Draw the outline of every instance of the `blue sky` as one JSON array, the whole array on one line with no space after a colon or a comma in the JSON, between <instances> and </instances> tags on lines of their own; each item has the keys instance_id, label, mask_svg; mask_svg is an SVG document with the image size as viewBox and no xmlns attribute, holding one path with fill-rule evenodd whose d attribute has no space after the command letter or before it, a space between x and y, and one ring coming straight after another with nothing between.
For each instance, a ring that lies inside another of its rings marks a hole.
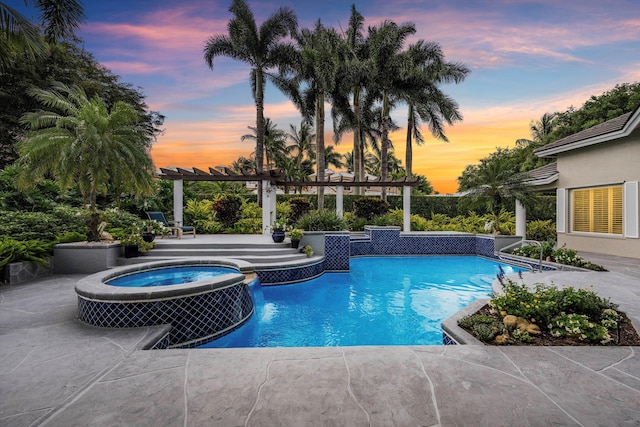
<instances>
[{"instance_id":1,"label":"blue sky","mask_svg":"<svg viewBox=\"0 0 640 427\"><path fill-rule=\"evenodd\" d=\"M420 39L439 42L449 61L462 62L472 70L470 76L460 85L446 85L441 88L459 103L465 121L445 130L451 142L445 143L428 138L425 145L414 148L414 171L426 176L440 193L455 192L457 185L456 178L465 167L500 147L512 147L516 139L529 137L529 123L546 112L563 111L571 105L579 107L592 95L599 95L618 84L640 81L640 2L636 0L576 1L541 0L537 1L341 1L335 0L312 2L248 0L259 24L280 6L293 8L301 27L310 27L318 18L327 26L346 28L352 2L365 18L365 26L374 26L386 19L416 24L417 32L408 42ZM241 155L247 156L253 151L253 144L239 141L249 125L255 125L255 110L250 93L247 66L227 58L215 58L213 71L204 62L202 52L205 41L210 35L226 33L230 1L194 1L111 0L103 2L84 0L86 21L78 33L87 49L101 62L125 81L142 88L150 107L166 115L165 132L154 145L152 153L156 166L206 167L229 164ZM291 123L299 126L300 118L294 107L274 87L267 87L265 114L286 131ZM392 136L397 157L404 159L404 119L407 109L400 105L392 114L402 129ZM352 139L348 136L335 148L342 153L351 149ZM21 1L14 6L33 18L33 9L25 8Z\"/></svg>"}]
</instances>

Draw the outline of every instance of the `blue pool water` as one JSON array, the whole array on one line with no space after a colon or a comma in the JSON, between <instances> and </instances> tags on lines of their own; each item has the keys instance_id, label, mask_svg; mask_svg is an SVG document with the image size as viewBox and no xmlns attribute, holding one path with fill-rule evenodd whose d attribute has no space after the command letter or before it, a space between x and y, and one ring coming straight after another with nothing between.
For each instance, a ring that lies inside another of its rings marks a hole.
<instances>
[{"instance_id":1,"label":"blue pool water","mask_svg":"<svg viewBox=\"0 0 640 427\"><path fill-rule=\"evenodd\" d=\"M238 273L238 271L232 268L213 266L186 266L182 267L167 267L140 272L120 277L106 282L106 284L114 286L131 287L167 286L172 285L189 283L213 278L224 274L233 273Z\"/></svg>"},{"instance_id":2,"label":"blue pool water","mask_svg":"<svg viewBox=\"0 0 640 427\"><path fill-rule=\"evenodd\" d=\"M486 298L491 291L491 284L499 272L500 265L507 274L522 271L517 267L474 256L444 256L408 257L368 257L351 259L349 273L326 273L318 278L298 284L275 286L251 285L256 310L252 317L238 329L201 347L214 348L237 347L289 347L387 345L442 345L441 322L477 298Z\"/></svg>"}]
</instances>

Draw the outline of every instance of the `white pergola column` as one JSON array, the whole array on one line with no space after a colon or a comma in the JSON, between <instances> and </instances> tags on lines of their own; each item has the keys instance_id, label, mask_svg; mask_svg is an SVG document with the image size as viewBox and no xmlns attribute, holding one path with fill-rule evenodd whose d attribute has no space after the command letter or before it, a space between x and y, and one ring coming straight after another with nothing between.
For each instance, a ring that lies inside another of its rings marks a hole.
<instances>
[{"instance_id":1,"label":"white pergola column","mask_svg":"<svg viewBox=\"0 0 640 427\"><path fill-rule=\"evenodd\" d=\"M410 214L411 206L411 186L403 186L403 232L410 232L411 230Z\"/></svg>"},{"instance_id":2,"label":"white pergola column","mask_svg":"<svg viewBox=\"0 0 640 427\"><path fill-rule=\"evenodd\" d=\"M343 205L343 186L341 185L337 185L336 188L336 213L338 217L342 219L344 210Z\"/></svg>"},{"instance_id":3,"label":"white pergola column","mask_svg":"<svg viewBox=\"0 0 640 427\"><path fill-rule=\"evenodd\" d=\"M271 226L276 218L276 187L271 185L270 181L264 180L262 182L262 226L263 234L271 234Z\"/></svg>"},{"instance_id":4,"label":"white pergola column","mask_svg":"<svg viewBox=\"0 0 640 427\"><path fill-rule=\"evenodd\" d=\"M179 179L173 181L173 217L174 221L177 221L180 225L184 225L183 220L183 180Z\"/></svg>"},{"instance_id":5,"label":"white pergola column","mask_svg":"<svg viewBox=\"0 0 640 427\"><path fill-rule=\"evenodd\" d=\"M526 209L519 200L516 199L515 203L516 223L516 236L522 236L523 239L526 239Z\"/></svg>"}]
</instances>

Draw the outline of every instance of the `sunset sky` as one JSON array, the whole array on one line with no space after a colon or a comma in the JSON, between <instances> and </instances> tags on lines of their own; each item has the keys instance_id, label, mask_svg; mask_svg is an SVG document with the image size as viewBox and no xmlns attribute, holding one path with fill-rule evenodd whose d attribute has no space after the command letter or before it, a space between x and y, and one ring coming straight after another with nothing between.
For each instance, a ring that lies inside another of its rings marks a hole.
<instances>
[{"instance_id":1,"label":"sunset sky","mask_svg":"<svg viewBox=\"0 0 640 427\"><path fill-rule=\"evenodd\" d=\"M338 1L265 1L249 0L249 4L259 24L279 7L286 6L294 10L301 27L310 27L319 19L327 26L346 29L352 2L365 18L365 26L374 26L387 19L400 23L412 21L418 30L408 43L421 39L440 43L448 61L462 62L471 69L471 75L460 85L445 85L441 88L459 103L464 121L446 129L450 143L439 142L428 136L426 145L414 148L414 172L425 175L439 193L456 192L458 177L466 165L476 162L499 147L512 147L517 138L530 138L529 124L547 112L563 111L572 105L578 108L592 95L599 95L621 83L640 81L640 4L639 0L579 1L538 0L523 2L515 0L491 1L420 1L404 0ZM255 109L250 91L248 65L223 57L215 58L213 71L205 64L202 53L205 40L211 35L227 33L230 0L116 0L102 1L84 0L86 21L78 33L88 51L125 81L141 88L151 109L166 115L165 131L154 144L152 155L157 167L177 166L206 168L210 166L228 165L241 155L250 156L255 143L239 141L251 125L255 126ZM286 131L291 123L299 127L300 117L294 106L272 86L267 86L264 113ZM404 161L404 145L406 106L401 105L392 114L402 129L392 136L397 157ZM352 140L349 135L336 147L339 152L351 151ZM35 21L33 10L16 1L16 8Z\"/></svg>"}]
</instances>

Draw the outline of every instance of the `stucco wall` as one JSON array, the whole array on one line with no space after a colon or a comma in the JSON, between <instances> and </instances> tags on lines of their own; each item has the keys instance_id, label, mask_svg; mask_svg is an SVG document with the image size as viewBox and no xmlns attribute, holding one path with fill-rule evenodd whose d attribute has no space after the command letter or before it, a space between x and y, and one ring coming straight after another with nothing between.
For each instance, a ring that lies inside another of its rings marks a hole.
<instances>
[{"instance_id":1,"label":"stucco wall","mask_svg":"<svg viewBox=\"0 0 640 427\"><path fill-rule=\"evenodd\" d=\"M559 175L558 188L564 188L569 191L578 188L616 184L621 184L625 182L640 181L640 127L628 137L617 141L600 144L559 154L557 159ZM565 244L567 247L578 250L630 257L640 258L640 239L617 236L601 236L571 232L571 218L567 210L567 233L558 233L558 246ZM567 206L570 210L571 202L570 193L567 193Z\"/></svg>"},{"instance_id":2,"label":"stucco wall","mask_svg":"<svg viewBox=\"0 0 640 427\"><path fill-rule=\"evenodd\" d=\"M614 142L605 143L558 154L557 164L559 173L558 188L572 188L622 183L626 181L640 181L640 127L628 137Z\"/></svg>"}]
</instances>

